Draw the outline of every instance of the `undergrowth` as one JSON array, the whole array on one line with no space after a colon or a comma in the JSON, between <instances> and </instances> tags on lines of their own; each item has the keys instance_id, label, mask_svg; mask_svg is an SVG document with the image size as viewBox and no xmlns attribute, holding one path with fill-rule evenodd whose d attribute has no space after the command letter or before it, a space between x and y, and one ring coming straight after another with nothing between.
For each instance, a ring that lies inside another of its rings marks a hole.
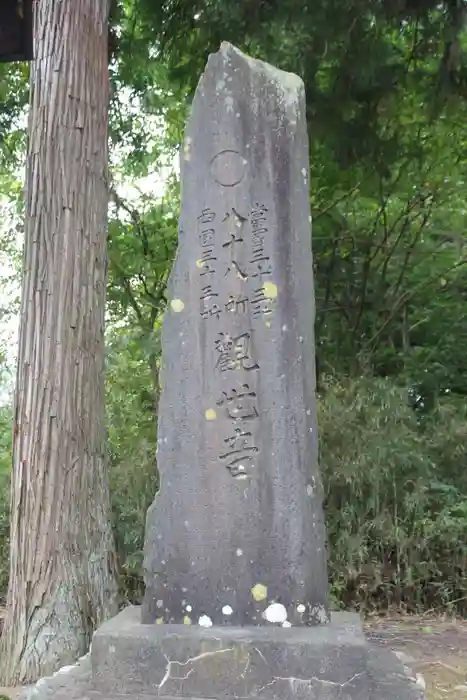
<instances>
[{"instance_id":1,"label":"undergrowth","mask_svg":"<svg viewBox=\"0 0 467 700\"><path fill-rule=\"evenodd\" d=\"M323 476L329 545L329 571L332 606L371 612L397 607L409 613L435 609L466 614L467 608L467 418L465 405L449 396L421 421L409 404L407 389L384 380L362 379L356 381L327 378L319 396L320 465ZM108 366L108 410L112 500L115 534L120 565L122 597L127 601L139 602L143 588L141 575L145 514L157 487L155 456L156 432L152 402L148 398L149 374L141 357L133 366L115 356ZM0 591L6 591L8 562L8 474L11 458L10 411L4 408L0 413L2 436L0 443Z\"/></svg>"}]
</instances>

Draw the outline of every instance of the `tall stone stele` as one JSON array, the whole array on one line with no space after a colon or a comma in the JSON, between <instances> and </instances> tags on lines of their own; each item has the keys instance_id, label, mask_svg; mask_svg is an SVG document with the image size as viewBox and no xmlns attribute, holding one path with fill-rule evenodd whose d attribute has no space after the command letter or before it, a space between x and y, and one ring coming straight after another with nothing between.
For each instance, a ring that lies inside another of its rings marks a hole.
<instances>
[{"instance_id":1,"label":"tall stone stele","mask_svg":"<svg viewBox=\"0 0 467 700\"><path fill-rule=\"evenodd\" d=\"M314 345L314 302L308 172L308 145L303 82L297 77L248 58L229 44L223 44L219 53L211 56L196 91L181 156L181 208L179 246L168 289L169 303L162 327L162 363L157 456L161 487L147 517L143 622L261 625L278 616L288 625L311 625L328 621L326 553L321 481L318 473Z\"/></svg>"},{"instance_id":2,"label":"tall stone stele","mask_svg":"<svg viewBox=\"0 0 467 700\"><path fill-rule=\"evenodd\" d=\"M160 490L148 513L145 550L146 592L141 610L131 606L97 630L92 643L93 688L101 700L120 698L164 698L296 700L400 700L421 698L387 652L377 657L369 652L357 614L328 614L325 533L317 455L314 343L314 302L308 172L308 147L303 83L299 78L247 57L229 44L222 44L219 52L211 56L196 91L181 156L182 200L178 251L169 286L169 302L163 324L162 393L159 409L158 448Z\"/></svg>"}]
</instances>

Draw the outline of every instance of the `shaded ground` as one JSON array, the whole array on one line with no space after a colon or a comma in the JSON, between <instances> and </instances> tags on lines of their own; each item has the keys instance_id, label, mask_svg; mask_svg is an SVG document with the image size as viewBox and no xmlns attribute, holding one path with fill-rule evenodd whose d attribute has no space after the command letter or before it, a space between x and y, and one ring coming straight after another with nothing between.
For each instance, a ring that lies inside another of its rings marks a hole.
<instances>
[{"instance_id":1,"label":"shaded ground","mask_svg":"<svg viewBox=\"0 0 467 700\"><path fill-rule=\"evenodd\" d=\"M386 619L376 618L365 624L365 630L368 637L373 643L402 653L410 659L402 658L417 673L422 674L425 680L427 700L467 700L467 621L421 617L407 617L395 618Z\"/></svg>"}]
</instances>

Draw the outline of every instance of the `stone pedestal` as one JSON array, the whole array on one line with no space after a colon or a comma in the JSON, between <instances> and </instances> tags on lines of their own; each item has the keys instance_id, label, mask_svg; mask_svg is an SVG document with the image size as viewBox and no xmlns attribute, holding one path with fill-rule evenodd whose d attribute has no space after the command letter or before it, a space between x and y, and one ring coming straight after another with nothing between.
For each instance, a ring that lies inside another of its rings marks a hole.
<instances>
[{"instance_id":1,"label":"stone pedestal","mask_svg":"<svg viewBox=\"0 0 467 700\"><path fill-rule=\"evenodd\" d=\"M226 626L204 629L197 626L171 625L145 625L140 623L140 610L130 607L102 626L94 637L92 645L92 692L101 700L128 698L145 700L168 699L231 700L247 699L282 700L301 698L308 700L423 700L423 693L394 653L373 648L366 642L358 615L347 613L334 613L331 622L325 626L288 628L266 627L243 628Z\"/></svg>"}]
</instances>

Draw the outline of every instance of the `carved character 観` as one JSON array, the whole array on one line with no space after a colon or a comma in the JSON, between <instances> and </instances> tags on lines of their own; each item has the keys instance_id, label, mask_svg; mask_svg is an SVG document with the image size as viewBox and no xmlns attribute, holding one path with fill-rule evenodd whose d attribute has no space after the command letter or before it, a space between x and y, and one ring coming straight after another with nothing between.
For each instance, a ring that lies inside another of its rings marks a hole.
<instances>
[{"instance_id":1,"label":"carved character \u89b3","mask_svg":"<svg viewBox=\"0 0 467 700\"><path fill-rule=\"evenodd\" d=\"M216 365L222 371L241 369L248 370L259 369L259 364L253 360L250 353L251 337L250 333L246 332L234 337L221 332L218 338L215 342L215 348L219 355Z\"/></svg>"}]
</instances>

